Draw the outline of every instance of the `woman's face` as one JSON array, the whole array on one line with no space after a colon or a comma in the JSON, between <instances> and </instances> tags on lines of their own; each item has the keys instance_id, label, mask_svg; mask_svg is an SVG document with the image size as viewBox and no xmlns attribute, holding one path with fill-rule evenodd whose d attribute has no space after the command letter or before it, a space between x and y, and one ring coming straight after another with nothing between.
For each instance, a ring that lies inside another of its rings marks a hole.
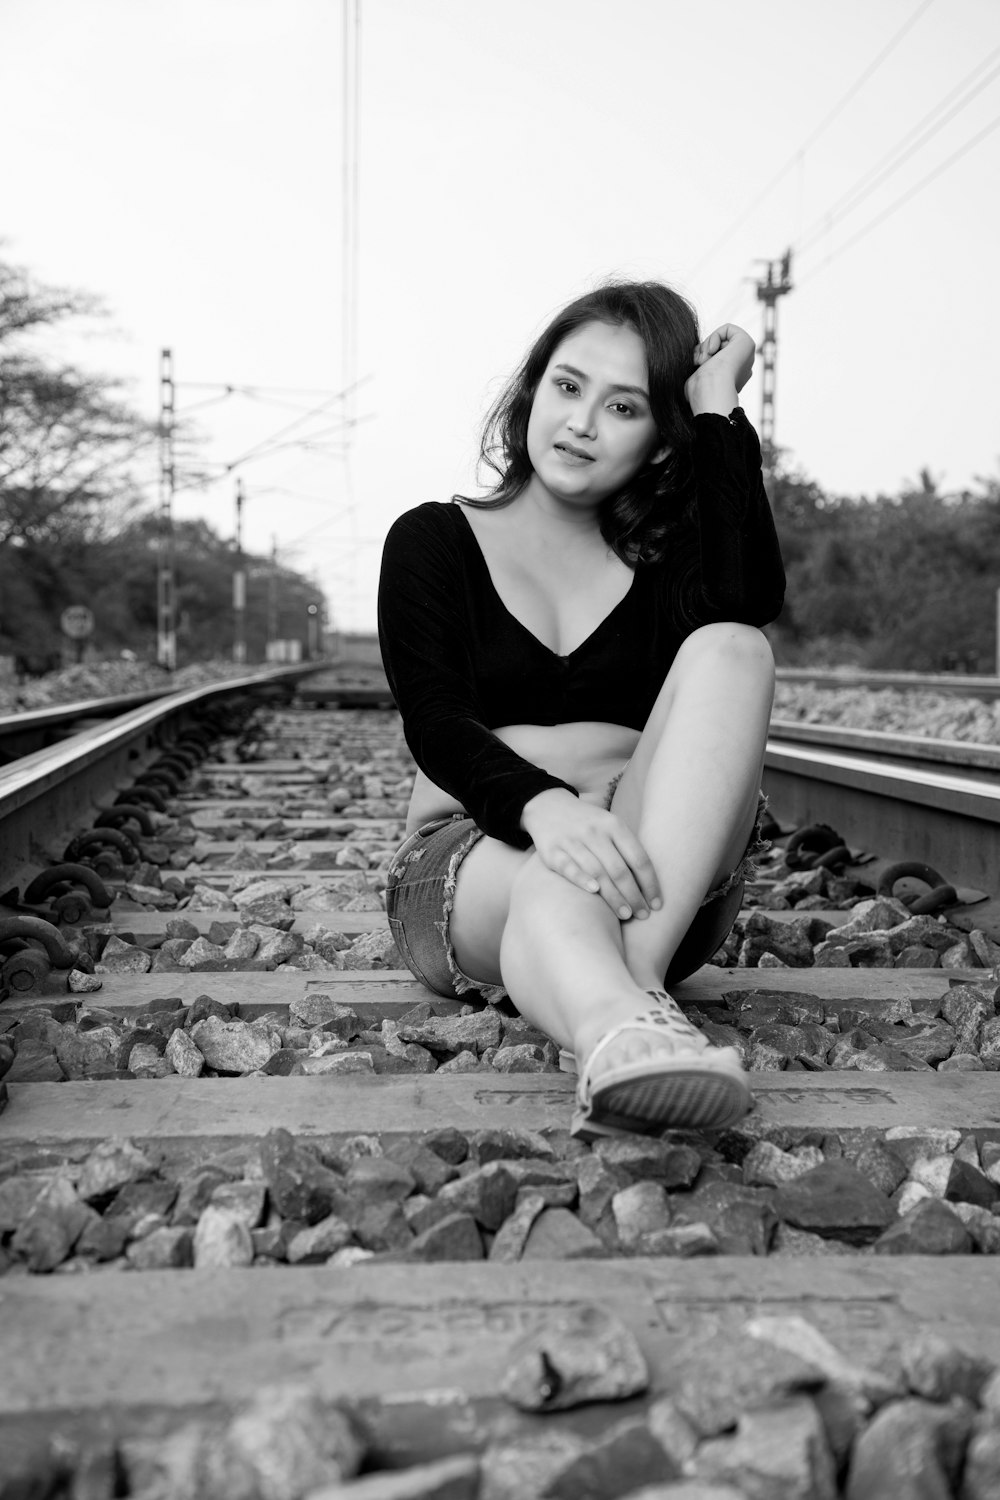
<instances>
[{"instance_id":1,"label":"woman's face","mask_svg":"<svg viewBox=\"0 0 1000 1500\"><path fill-rule=\"evenodd\" d=\"M650 410L646 354L641 338L630 327L590 321L566 337L555 350L536 391L528 423L527 450L537 480L556 498L597 504L620 489L649 461L659 462L669 454L669 447L662 444Z\"/></svg>"}]
</instances>

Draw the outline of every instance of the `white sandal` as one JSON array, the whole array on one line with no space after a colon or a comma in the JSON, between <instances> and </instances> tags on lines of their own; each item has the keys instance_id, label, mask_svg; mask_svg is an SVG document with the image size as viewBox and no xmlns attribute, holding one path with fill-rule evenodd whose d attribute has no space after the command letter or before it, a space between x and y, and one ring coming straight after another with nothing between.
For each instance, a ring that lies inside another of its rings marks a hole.
<instances>
[{"instance_id":1,"label":"white sandal","mask_svg":"<svg viewBox=\"0 0 1000 1500\"><path fill-rule=\"evenodd\" d=\"M702 1035L670 996L658 991L659 1006L608 1030L594 1046L580 1074L577 1091L578 1108L572 1120L571 1135L586 1138L628 1132L654 1134L670 1129L719 1129L737 1122L752 1105L752 1094L737 1048L709 1046L698 1053L689 1051L673 1056L655 1055L611 1068L594 1083L594 1062L609 1043L630 1030L686 1042Z\"/></svg>"}]
</instances>

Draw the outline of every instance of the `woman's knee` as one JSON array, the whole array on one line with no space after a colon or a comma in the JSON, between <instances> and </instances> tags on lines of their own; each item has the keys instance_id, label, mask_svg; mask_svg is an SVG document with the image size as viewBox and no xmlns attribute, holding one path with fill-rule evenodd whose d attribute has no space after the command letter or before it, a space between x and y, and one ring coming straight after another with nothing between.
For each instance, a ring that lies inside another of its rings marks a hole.
<instances>
[{"instance_id":1,"label":"woman's knee","mask_svg":"<svg viewBox=\"0 0 1000 1500\"><path fill-rule=\"evenodd\" d=\"M766 679L774 681L774 658L770 644L765 635L756 627L736 622L717 622L700 627L688 635L678 650L674 665L683 670L697 664L702 668L707 661L726 662L732 661L759 670Z\"/></svg>"}]
</instances>

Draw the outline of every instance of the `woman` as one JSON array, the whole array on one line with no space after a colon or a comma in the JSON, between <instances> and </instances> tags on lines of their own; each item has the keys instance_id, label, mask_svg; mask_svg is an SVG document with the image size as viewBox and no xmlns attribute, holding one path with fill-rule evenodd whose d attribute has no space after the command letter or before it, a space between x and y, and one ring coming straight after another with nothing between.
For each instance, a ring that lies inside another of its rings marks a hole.
<instances>
[{"instance_id":1,"label":"woman","mask_svg":"<svg viewBox=\"0 0 1000 1500\"><path fill-rule=\"evenodd\" d=\"M659 283L610 284L571 303L544 331L488 417L482 453L500 477L489 499L422 504L396 520L385 542L378 621L385 667L418 768L404 842L390 869L386 903L395 939L413 972L439 994L508 995L520 1012L558 1042L579 1073L575 1133L718 1127L741 1117L751 1100L736 1049L712 1047L663 988L710 958L733 925L752 854L760 850L760 778L773 692L773 659L759 628L781 609L785 576L761 476L759 445L736 399L752 368L754 344L745 332L728 323L700 342L694 312L680 296Z\"/></svg>"}]
</instances>

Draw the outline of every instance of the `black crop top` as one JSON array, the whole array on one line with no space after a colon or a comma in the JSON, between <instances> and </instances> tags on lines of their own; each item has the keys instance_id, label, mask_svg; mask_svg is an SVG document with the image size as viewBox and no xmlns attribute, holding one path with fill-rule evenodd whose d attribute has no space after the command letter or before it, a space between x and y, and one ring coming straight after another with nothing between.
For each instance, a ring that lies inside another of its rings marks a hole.
<instances>
[{"instance_id":1,"label":"black crop top","mask_svg":"<svg viewBox=\"0 0 1000 1500\"><path fill-rule=\"evenodd\" d=\"M544 645L506 609L494 587L482 551L460 503L427 502L403 514L391 526L384 548L379 593L379 635L386 673L403 721L406 741L418 765L432 781L454 797L485 832L522 849L531 843L519 821L525 803L553 786L577 790L520 757L490 731L505 725L598 721L642 730L681 642L698 626L727 619L760 626L776 618L783 600L784 574L774 525L762 481L758 440L740 407L729 417L708 413L695 417L693 454L697 521L664 562L637 565L628 593L575 651L563 658Z\"/></svg>"}]
</instances>

